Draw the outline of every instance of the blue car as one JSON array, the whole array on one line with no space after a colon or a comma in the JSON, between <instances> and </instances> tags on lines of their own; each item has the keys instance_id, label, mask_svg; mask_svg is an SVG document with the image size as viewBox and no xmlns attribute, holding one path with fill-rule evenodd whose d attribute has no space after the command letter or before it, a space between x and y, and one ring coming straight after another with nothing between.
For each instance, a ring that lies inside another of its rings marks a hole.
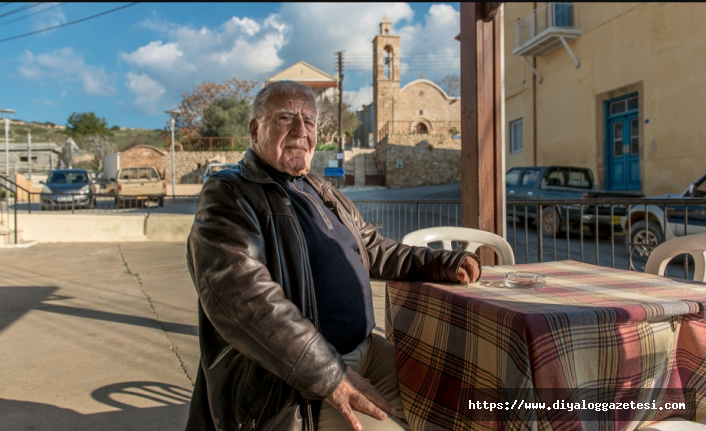
<instances>
[{"instance_id":1,"label":"blue car","mask_svg":"<svg viewBox=\"0 0 706 431\"><path fill-rule=\"evenodd\" d=\"M41 195L42 210L53 209L86 208L93 208L95 202L94 200L95 188L94 183L91 179L88 171L84 169L58 169L50 172L47 178L46 182L40 181L43 186Z\"/></svg>"}]
</instances>

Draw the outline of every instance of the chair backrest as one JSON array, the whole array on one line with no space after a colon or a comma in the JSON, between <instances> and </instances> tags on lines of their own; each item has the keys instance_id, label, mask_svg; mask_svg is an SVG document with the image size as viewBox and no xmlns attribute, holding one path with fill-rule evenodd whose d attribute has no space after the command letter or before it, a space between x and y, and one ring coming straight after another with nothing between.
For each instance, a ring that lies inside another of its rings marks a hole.
<instances>
[{"instance_id":1,"label":"chair backrest","mask_svg":"<svg viewBox=\"0 0 706 431\"><path fill-rule=\"evenodd\" d=\"M465 250L474 251L480 246L486 246L494 250L498 257L498 261L500 265L514 265L515 261L514 254L511 247L508 242L498 235L485 231L467 228L457 227L435 227L418 230L405 235L402 240L402 243L415 246L428 246L429 243L438 242L442 242L444 249L452 250L452 241L464 242L467 243Z\"/></svg>"},{"instance_id":2,"label":"chair backrest","mask_svg":"<svg viewBox=\"0 0 706 431\"><path fill-rule=\"evenodd\" d=\"M697 234L678 238L670 240L660 245L653 250L645 266L645 273L647 273L664 276L666 268L671 259L678 255L688 253L693 257L695 262L694 275L694 281L706 282L706 234Z\"/></svg>"}]
</instances>

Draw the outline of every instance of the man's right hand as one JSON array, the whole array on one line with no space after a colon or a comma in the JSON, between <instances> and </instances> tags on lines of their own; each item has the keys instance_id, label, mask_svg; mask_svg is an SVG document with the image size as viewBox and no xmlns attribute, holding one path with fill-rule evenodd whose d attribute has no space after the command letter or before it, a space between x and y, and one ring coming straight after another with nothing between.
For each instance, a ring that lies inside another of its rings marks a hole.
<instances>
[{"instance_id":1,"label":"man's right hand","mask_svg":"<svg viewBox=\"0 0 706 431\"><path fill-rule=\"evenodd\" d=\"M397 412L392 406L373 386L368 380L349 368L344 379L333 393L328 397L325 400L339 411L354 430L358 431L362 430L362 426L354 414L353 409L357 410L380 420L386 419L388 414L395 416Z\"/></svg>"}]
</instances>

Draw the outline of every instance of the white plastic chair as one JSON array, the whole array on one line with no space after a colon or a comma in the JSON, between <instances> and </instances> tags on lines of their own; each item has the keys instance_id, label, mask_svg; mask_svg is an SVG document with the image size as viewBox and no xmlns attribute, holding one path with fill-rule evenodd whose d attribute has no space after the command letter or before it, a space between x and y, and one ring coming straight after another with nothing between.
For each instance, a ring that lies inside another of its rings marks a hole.
<instances>
[{"instance_id":1,"label":"white plastic chair","mask_svg":"<svg viewBox=\"0 0 706 431\"><path fill-rule=\"evenodd\" d=\"M670 240L660 245L654 249L649 257L645 267L645 273L653 274L662 276L665 274L668 263L677 255L688 253L693 257L695 262L694 275L694 281L706 282L706 234L697 234L678 238Z\"/></svg>"},{"instance_id":2,"label":"white plastic chair","mask_svg":"<svg viewBox=\"0 0 706 431\"><path fill-rule=\"evenodd\" d=\"M402 243L414 246L428 246L429 243L438 242L442 242L444 249L452 250L452 241L467 242L465 250L474 251L480 246L486 246L494 250L498 257L498 265L515 265L515 260L514 255L511 247L508 242L498 235L488 232L469 228L455 227L435 227L418 230L405 235L402 240Z\"/></svg>"}]
</instances>

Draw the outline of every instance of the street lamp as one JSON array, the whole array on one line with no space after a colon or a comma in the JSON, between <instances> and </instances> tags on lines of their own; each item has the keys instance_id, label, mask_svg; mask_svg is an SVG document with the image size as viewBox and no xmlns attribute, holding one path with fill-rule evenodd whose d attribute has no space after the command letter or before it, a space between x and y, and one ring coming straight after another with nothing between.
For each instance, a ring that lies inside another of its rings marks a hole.
<instances>
[{"instance_id":1,"label":"street lamp","mask_svg":"<svg viewBox=\"0 0 706 431\"><path fill-rule=\"evenodd\" d=\"M6 180L9 179L9 132L10 124L9 119L6 115L10 115L10 116L16 112L15 110L7 109L0 109L0 114L1 112L4 121L5 137L5 174Z\"/></svg>"},{"instance_id":2,"label":"street lamp","mask_svg":"<svg viewBox=\"0 0 706 431\"><path fill-rule=\"evenodd\" d=\"M180 114L180 111L176 109L172 109L164 112L170 115L171 142L171 171L172 193L172 198L175 198L175 156L174 152L175 138L175 117Z\"/></svg>"}]
</instances>

